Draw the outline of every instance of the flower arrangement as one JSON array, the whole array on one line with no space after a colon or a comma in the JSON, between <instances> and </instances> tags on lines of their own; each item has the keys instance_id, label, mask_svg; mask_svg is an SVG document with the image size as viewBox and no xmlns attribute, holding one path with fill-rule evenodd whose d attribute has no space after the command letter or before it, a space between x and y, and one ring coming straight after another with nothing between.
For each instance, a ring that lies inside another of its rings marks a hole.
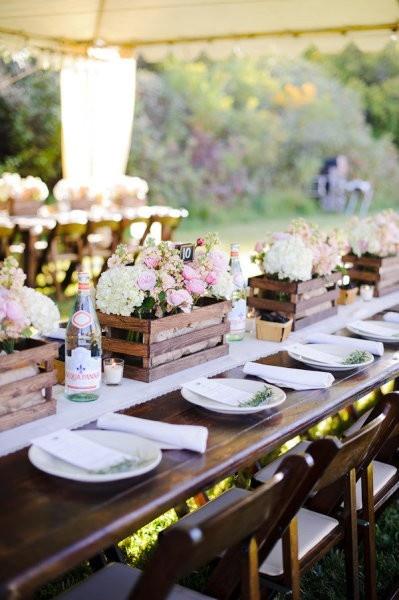
<instances>
[{"instance_id":1,"label":"flower arrangement","mask_svg":"<svg viewBox=\"0 0 399 600\"><path fill-rule=\"evenodd\" d=\"M76 205L83 204L101 204L104 198L103 192L91 182L84 182L66 178L58 181L53 189L54 196L58 203L65 206L65 208L72 208Z\"/></svg>"},{"instance_id":2,"label":"flower arrangement","mask_svg":"<svg viewBox=\"0 0 399 600\"><path fill-rule=\"evenodd\" d=\"M51 299L29 287L23 286L26 277L16 260L12 257L7 257L0 265L0 350L10 354L15 348L15 344L18 339L30 337L34 329L40 334L46 335L50 333L58 326L60 315L58 308Z\"/></svg>"},{"instance_id":3,"label":"flower arrangement","mask_svg":"<svg viewBox=\"0 0 399 600\"><path fill-rule=\"evenodd\" d=\"M148 184L143 178L128 176L123 176L117 180L111 188L110 192L111 200L114 203L118 205L131 206L143 206L146 202L146 197L149 190Z\"/></svg>"},{"instance_id":4,"label":"flower arrangement","mask_svg":"<svg viewBox=\"0 0 399 600\"><path fill-rule=\"evenodd\" d=\"M228 256L218 247L219 241L217 235L209 234L203 239L197 240L194 257L192 263L184 263L178 250L171 243L163 242L156 244L152 239L142 248L131 251L124 245L119 246L114 254L108 261L108 270L103 273L98 282L96 296L97 308L104 313L127 316L137 316L141 318L158 318L179 312L189 312L203 298L229 298L233 290L233 282L229 271Z\"/></svg>"},{"instance_id":5,"label":"flower arrangement","mask_svg":"<svg viewBox=\"0 0 399 600\"><path fill-rule=\"evenodd\" d=\"M309 224L303 219L295 219L290 225L287 231L270 234L266 241L257 242L255 246L255 254L252 258L253 262L257 263L264 273L275 277L280 280L297 281L306 281L315 276L329 276L341 263L341 256L349 249L343 232L337 229L330 233L323 232L315 225Z\"/></svg>"},{"instance_id":6,"label":"flower arrangement","mask_svg":"<svg viewBox=\"0 0 399 600\"><path fill-rule=\"evenodd\" d=\"M45 200L49 193L47 186L39 177L28 176L24 178L17 173L4 173L0 179L0 202L5 202L11 199L25 201L34 201L41 202Z\"/></svg>"},{"instance_id":7,"label":"flower arrangement","mask_svg":"<svg viewBox=\"0 0 399 600\"><path fill-rule=\"evenodd\" d=\"M386 210L376 215L362 219L352 219L348 234L348 240L352 253L358 257L364 256L381 257L380 258L397 255L399 248L399 216L394 210Z\"/></svg>"}]
</instances>

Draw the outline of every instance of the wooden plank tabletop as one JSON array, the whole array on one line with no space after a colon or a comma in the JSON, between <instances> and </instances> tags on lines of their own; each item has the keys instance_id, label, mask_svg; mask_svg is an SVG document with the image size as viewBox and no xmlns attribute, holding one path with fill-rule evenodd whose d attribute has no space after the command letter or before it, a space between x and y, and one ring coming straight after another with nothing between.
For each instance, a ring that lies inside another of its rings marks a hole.
<instances>
[{"instance_id":1,"label":"wooden plank tabletop","mask_svg":"<svg viewBox=\"0 0 399 600\"><path fill-rule=\"evenodd\" d=\"M288 392L286 401L281 407L253 415L236 417L211 413L191 405L183 399L178 390L128 410L127 414L176 423L204 425L209 428L208 450L202 455L187 451L165 451L161 462L157 469L139 479L104 485L84 485L49 476L37 470L29 463L25 449L0 459L0 598L27 598L32 590L91 556L101 549L120 540L179 502L255 460L316 423L399 375L399 348L387 345L384 356L376 359L372 365L349 375L337 375L333 386L326 390ZM289 358L285 351L258 361L267 364L301 367ZM225 377L243 377L241 367L222 374Z\"/></svg>"}]
</instances>

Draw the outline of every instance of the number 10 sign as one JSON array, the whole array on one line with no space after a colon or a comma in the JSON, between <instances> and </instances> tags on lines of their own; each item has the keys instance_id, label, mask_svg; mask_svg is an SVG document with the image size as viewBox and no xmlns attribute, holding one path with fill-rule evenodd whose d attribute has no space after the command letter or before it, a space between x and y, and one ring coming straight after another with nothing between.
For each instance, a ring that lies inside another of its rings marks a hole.
<instances>
[{"instance_id":1,"label":"number 10 sign","mask_svg":"<svg viewBox=\"0 0 399 600\"><path fill-rule=\"evenodd\" d=\"M194 245L190 243L175 243L175 248L179 250L181 259L185 262L189 262L193 261L194 257Z\"/></svg>"}]
</instances>

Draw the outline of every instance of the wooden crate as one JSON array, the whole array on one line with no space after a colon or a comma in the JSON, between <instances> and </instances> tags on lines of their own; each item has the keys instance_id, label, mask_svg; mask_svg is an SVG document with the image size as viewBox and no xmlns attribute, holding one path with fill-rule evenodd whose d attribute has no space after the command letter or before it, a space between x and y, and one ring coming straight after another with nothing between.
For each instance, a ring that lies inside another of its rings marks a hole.
<instances>
[{"instance_id":1,"label":"wooden crate","mask_svg":"<svg viewBox=\"0 0 399 600\"><path fill-rule=\"evenodd\" d=\"M299 329L331 316L337 313L337 300L339 293L337 283L342 277L341 273L336 272L327 277L319 277L303 282L289 282L272 279L265 275L249 278L250 294L248 301L249 306L261 311L276 311L293 319L293 330Z\"/></svg>"},{"instance_id":2,"label":"wooden crate","mask_svg":"<svg viewBox=\"0 0 399 600\"><path fill-rule=\"evenodd\" d=\"M375 257L360 257L350 254L343 257L344 263L350 263L353 265L348 271L352 281L362 284L369 284L375 286L374 295L380 297L399 289L399 256L395 256L383 258Z\"/></svg>"},{"instance_id":3,"label":"wooden crate","mask_svg":"<svg viewBox=\"0 0 399 600\"><path fill-rule=\"evenodd\" d=\"M228 354L228 345L225 337L229 330L227 315L231 307L230 302L224 301L216 301L203 306L194 307L191 313L181 313L157 319L143 319L105 314L97 310L100 323L105 330L102 340L103 350L111 355L125 359L124 377L149 382L207 361ZM129 341L127 332L131 332L130 337L135 336L138 341Z\"/></svg>"},{"instance_id":4,"label":"wooden crate","mask_svg":"<svg viewBox=\"0 0 399 600\"><path fill-rule=\"evenodd\" d=\"M56 373L53 367L53 363L58 354L58 343L29 339L21 341L14 353L0 356L0 373L8 373L13 369L17 369L33 363L39 366L39 373L19 380L0 385L0 407L7 405L7 412L0 415L0 432L49 415L55 413L56 407L55 401L52 397L52 387L56 382ZM32 393L37 392L43 389L45 390L43 401L27 408L17 408L30 398Z\"/></svg>"}]
</instances>

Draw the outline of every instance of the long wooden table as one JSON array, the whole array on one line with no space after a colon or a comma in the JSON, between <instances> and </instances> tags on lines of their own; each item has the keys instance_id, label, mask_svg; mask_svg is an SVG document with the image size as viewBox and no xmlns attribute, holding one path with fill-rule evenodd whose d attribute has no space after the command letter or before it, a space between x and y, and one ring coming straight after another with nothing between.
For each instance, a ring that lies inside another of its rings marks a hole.
<instances>
[{"instance_id":1,"label":"long wooden table","mask_svg":"<svg viewBox=\"0 0 399 600\"><path fill-rule=\"evenodd\" d=\"M395 347L386 346L385 356L376 359L372 365L353 374L337 375L333 386L326 390L288 392L286 401L280 408L244 417L230 417L204 411L187 403L178 391L163 396L128 410L128 414L175 423L204 425L209 428L208 450L202 455L187 451L166 451L158 468L140 479L105 485L84 485L49 476L35 469L28 461L26 449L0 459L0 598L28 598L34 589L88 558L105 547L127 536L169 508L255 460L326 417L331 415L399 375L399 354ZM267 364L295 366L285 351L258 361ZM242 369L238 368L223 374L224 377L243 377Z\"/></svg>"}]
</instances>

